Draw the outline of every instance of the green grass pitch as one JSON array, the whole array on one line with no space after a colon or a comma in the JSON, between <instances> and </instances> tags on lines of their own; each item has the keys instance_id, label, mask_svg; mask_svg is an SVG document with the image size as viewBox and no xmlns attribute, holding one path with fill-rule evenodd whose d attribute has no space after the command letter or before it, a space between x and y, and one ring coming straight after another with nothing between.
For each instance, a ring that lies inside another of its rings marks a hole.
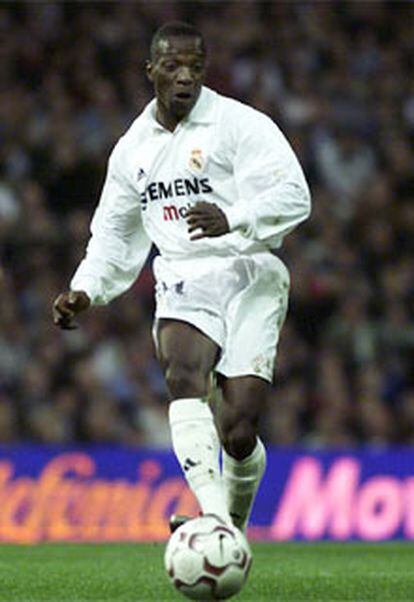
<instances>
[{"instance_id":1,"label":"green grass pitch","mask_svg":"<svg viewBox=\"0 0 414 602\"><path fill-rule=\"evenodd\" d=\"M33 546L0 545L0 601L38 602L125 601L129 602L186 600L169 585L163 567L163 544L46 544ZM414 545L401 543L370 544L306 543L288 543L284 544L253 544L254 561L249 580L243 591L233 599L241 601L352 601L414 601Z\"/></svg>"}]
</instances>

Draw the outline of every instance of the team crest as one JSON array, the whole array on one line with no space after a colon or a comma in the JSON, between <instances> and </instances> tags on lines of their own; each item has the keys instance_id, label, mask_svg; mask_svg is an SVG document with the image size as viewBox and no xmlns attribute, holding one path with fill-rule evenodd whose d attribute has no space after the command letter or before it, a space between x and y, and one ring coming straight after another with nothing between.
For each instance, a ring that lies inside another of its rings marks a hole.
<instances>
[{"instance_id":1,"label":"team crest","mask_svg":"<svg viewBox=\"0 0 414 602\"><path fill-rule=\"evenodd\" d=\"M204 168L204 160L203 158L201 149L193 149L191 152L188 165L189 165L190 169L197 172L202 172Z\"/></svg>"},{"instance_id":2,"label":"team crest","mask_svg":"<svg viewBox=\"0 0 414 602\"><path fill-rule=\"evenodd\" d=\"M254 372L258 374L266 375L272 368L272 360L263 354L260 354L254 358L253 357L252 365Z\"/></svg>"}]
</instances>

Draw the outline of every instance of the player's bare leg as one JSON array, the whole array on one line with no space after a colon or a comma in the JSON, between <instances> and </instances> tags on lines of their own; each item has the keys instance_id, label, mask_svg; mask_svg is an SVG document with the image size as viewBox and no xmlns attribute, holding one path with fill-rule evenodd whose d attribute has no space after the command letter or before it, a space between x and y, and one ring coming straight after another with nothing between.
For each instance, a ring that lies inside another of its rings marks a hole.
<instances>
[{"instance_id":1,"label":"player's bare leg","mask_svg":"<svg viewBox=\"0 0 414 602\"><path fill-rule=\"evenodd\" d=\"M220 444L212 413L208 404L204 401L208 393L210 374L217 361L219 348L214 342L196 328L185 322L161 319L158 324L157 336L158 344L158 354L172 400L169 411L169 415L173 447L190 487L196 496L203 512L217 514L230 523L225 491L219 467L219 456Z\"/></svg>"},{"instance_id":2,"label":"player's bare leg","mask_svg":"<svg viewBox=\"0 0 414 602\"><path fill-rule=\"evenodd\" d=\"M222 397L215 410L216 418L223 447L223 476L226 486L228 507L233 523L242 530L246 528L256 493L265 470L266 460L265 448L257 435L259 417L263 410L269 385L265 380L254 376L247 376L236 378L226 378L220 375L219 381L222 392Z\"/></svg>"}]
</instances>

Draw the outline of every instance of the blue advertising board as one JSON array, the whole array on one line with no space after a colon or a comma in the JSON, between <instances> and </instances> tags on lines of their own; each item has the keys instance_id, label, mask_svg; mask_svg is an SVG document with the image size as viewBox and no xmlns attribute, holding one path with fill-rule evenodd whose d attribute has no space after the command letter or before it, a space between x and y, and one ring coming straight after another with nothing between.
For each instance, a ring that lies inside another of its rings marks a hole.
<instances>
[{"instance_id":1,"label":"blue advertising board","mask_svg":"<svg viewBox=\"0 0 414 602\"><path fill-rule=\"evenodd\" d=\"M89 446L85 447L27 446L0 446L0 541L28 543L43 541L142 541L163 540L168 537L168 518L172 511L196 516L199 509L182 476L180 468L172 453L139 448ZM268 449L268 465L254 506L250 527L250 538L279 541L292 540L342 540L382 541L396 538L414 540L414 448L366 449L339 451L313 451L290 448Z\"/></svg>"}]
</instances>

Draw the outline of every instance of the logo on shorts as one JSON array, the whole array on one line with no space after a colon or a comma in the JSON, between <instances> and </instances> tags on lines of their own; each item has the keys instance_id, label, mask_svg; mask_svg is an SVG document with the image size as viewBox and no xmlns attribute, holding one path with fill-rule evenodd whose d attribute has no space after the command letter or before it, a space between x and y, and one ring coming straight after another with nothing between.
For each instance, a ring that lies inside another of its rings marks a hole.
<instances>
[{"instance_id":1,"label":"logo on shorts","mask_svg":"<svg viewBox=\"0 0 414 602\"><path fill-rule=\"evenodd\" d=\"M184 281L180 281L176 283L174 287L176 293L180 295L182 295L184 291Z\"/></svg>"},{"instance_id":2,"label":"logo on shorts","mask_svg":"<svg viewBox=\"0 0 414 602\"><path fill-rule=\"evenodd\" d=\"M191 152L188 164L190 169L199 172L203 171L204 167L204 163L205 163L203 158L201 149L193 149Z\"/></svg>"},{"instance_id":3,"label":"logo on shorts","mask_svg":"<svg viewBox=\"0 0 414 602\"><path fill-rule=\"evenodd\" d=\"M252 365L254 372L261 375L267 375L272 369L272 360L264 355L260 354L254 358L253 357Z\"/></svg>"}]
</instances>

